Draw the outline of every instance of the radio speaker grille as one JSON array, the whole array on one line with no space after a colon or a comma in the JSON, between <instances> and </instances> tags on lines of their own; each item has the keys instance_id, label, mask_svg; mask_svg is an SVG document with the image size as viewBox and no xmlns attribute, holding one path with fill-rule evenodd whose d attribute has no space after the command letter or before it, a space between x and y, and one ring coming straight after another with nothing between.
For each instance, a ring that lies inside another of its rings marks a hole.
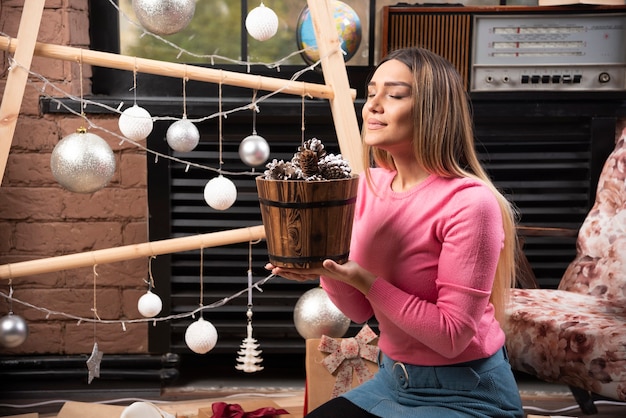
<instances>
[{"instance_id":1,"label":"radio speaker grille","mask_svg":"<svg viewBox=\"0 0 626 418\"><path fill-rule=\"evenodd\" d=\"M471 48L471 14L450 12L442 13L425 12L423 8L402 8L398 10L386 6L383 10L383 36L382 55L385 56L388 52L405 47L421 47L426 48L449 60L457 69L463 79L466 89L469 85L470 54Z\"/></svg>"}]
</instances>

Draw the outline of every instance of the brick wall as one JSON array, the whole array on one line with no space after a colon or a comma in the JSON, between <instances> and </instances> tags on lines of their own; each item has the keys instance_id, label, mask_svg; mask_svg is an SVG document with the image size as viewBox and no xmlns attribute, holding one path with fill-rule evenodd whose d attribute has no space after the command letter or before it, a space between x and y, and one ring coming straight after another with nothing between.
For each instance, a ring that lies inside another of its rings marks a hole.
<instances>
[{"instance_id":1,"label":"brick wall","mask_svg":"<svg viewBox=\"0 0 626 418\"><path fill-rule=\"evenodd\" d=\"M50 158L53 148L63 137L76 131L83 123L79 117L59 115L42 115L39 110L40 89L46 84L31 76L27 85L0 192L0 265L144 242L147 237L146 154L102 131L90 131L107 140L114 152L117 166L115 175L107 187L92 194L78 194L64 190L55 180L50 169ZM92 318L94 303L94 270L89 267L13 279L14 297L34 305L80 317ZM13 302L13 312L27 320L30 333L25 343L14 349L0 347L0 355L19 354L74 354L91 352L94 340L94 328L92 324L45 313ZM97 312L102 320L120 320L138 318L137 300L146 290L148 259L140 259L97 266L96 292ZM38 38L40 42L89 48L87 0L47 0ZM119 323L97 325L95 334L101 351L108 353L147 353L147 324L125 324L126 332ZM80 70L77 63L34 57L31 71L42 75L60 89L76 96L80 94ZM0 32L13 37L17 36L24 0L2 0L0 12ZM89 116L95 125L118 133L117 117ZM0 75L0 94L4 91L8 69L8 53L0 52L2 61ZM89 94L90 67L83 66L83 92ZM0 317L6 315L9 309L6 299L0 297ZM0 280L0 291L8 294L9 287L6 280Z\"/></svg>"}]
</instances>

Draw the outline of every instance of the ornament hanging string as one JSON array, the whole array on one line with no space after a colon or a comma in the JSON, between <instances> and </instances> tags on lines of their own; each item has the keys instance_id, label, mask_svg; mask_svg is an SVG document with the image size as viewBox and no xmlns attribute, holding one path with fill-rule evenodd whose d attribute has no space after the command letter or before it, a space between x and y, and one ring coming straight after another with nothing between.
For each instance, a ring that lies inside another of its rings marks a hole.
<instances>
[{"instance_id":1,"label":"ornament hanging string","mask_svg":"<svg viewBox=\"0 0 626 418\"><path fill-rule=\"evenodd\" d=\"M187 71L187 66L188 65L184 64L184 68L183 85L183 119L187 119L187 112L186 93L186 84L188 80Z\"/></svg>"},{"instance_id":2,"label":"ornament hanging string","mask_svg":"<svg viewBox=\"0 0 626 418\"><path fill-rule=\"evenodd\" d=\"M220 70L220 82L218 85L218 139L219 145L218 143L219 149L219 168L218 173L222 175L223 157L222 155L223 151L223 123L222 118L226 116L222 112L222 96L223 74L223 70Z\"/></svg>"},{"instance_id":3,"label":"ornament hanging string","mask_svg":"<svg viewBox=\"0 0 626 418\"><path fill-rule=\"evenodd\" d=\"M133 88L132 86L133 94L133 102L135 106L137 103L137 64L136 62L137 60L135 56L135 62L133 70Z\"/></svg>"},{"instance_id":4,"label":"ornament hanging string","mask_svg":"<svg viewBox=\"0 0 626 418\"><path fill-rule=\"evenodd\" d=\"M304 92L301 98L301 145L304 146L305 138L305 95Z\"/></svg>"},{"instance_id":5,"label":"ornament hanging string","mask_svg":"<svg viewBox=\"0 0 626 418\"><path fill-rule=\"evenodd\" d=\"M251 107L253 113L252 126L252 134L255 135L257 134L256 127L256 114L259 110L256 103L257 92L256 88L254 91L253 89L253 94L252 98Z\"/></svg>"},{"instance_id":6,"label":"ornament hanging string","mask_svg":"<svg viewBox=\"0 0 626 418\"><path fill-rule=\"evenodd\" d=\"M152 260L157 258L153 254L149 259L148 268L149 278L148 282L149 288L148 290L151 290L155 288L155 284L152 272Z\"/></svg>"},{"instance_id":7,"label":"ornament hanging string","mask_svg":"<svg viewBox=\"0 0 626 418\"><path fill-rule=\"evenodd\" d=\"M199 273L200 280L200 300L199 305L201 309L203 306L203 297L204 293L203 288L204 287L203 282L203 271L204 265L203 258L204 248L200 247L200 275Z\"/></svg>"}]
</instances>

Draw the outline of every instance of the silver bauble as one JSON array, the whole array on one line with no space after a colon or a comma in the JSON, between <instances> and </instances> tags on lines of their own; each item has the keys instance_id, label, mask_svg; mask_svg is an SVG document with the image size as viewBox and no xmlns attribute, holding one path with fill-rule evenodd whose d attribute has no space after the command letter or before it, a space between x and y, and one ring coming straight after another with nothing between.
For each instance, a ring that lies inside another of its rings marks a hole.
<instances>
[{"instance_id":1,"label":"silver bauble","mask_svg":"<svg viewBox=\"0 0 626 418\"><path fill-rule=\"evenodd\" d=\"M170 147L174 150L180 152L190 152L198 145L200 136L198 129L194 124L185 118L184 118L173 123L168 129L166 133L166 139Z\"/></svg>"},{"instance_id":2,"label":"silver bauble","mask_svg":"<svg viewBox=\"0 0 626 418\"><path fill-rule=\"evenodd\" d=\"M16 347L22 344L28 336L29 332L26 321L22 317L10 313L2 318L0 318L0 345L10 348Z\"/></svg>"},{"instance_id":3,"label":"silver bauble","mask_svg":"<svg viewBox=\"0 0 626 418\"><path fill-rule=\"evenodd\" d=\"M51 171L56 180L65 188L70 191L80 193L92 193L105 187L115 173L116 163L114 154L107 142L97 135L80 130L77 132L66 136L55 146L51 155Z\"/></svg>"},{"instance_id":4,"label":"silver bauble","mask_svg":"<svg viewBox=\"0 0 626 418\"><path fill-rule=\"evenodd\" d=\"M333 338L340 338L344 336L348 330L351 322L332 302L323 288L319 287L307 291L300 297L295 306L294 311L294 321L297 331L304 339L319 338L323 335Z\"/></svg>"},{"instance_id":5,"label":"silver bauble","mask_svg":"<svg viewBox=\"0 0 626 418\"><path fill-rule=\"evenodd\" d=\"M239 155L242 161L246 164L253 167L261 165L266 162L269 157L270 151L269 145L264 138L253 133L252 135L248 136L242 140L239 146Z\"/></svg>"},{"instance_id":6,"label":"silver bauble","mask_svg":"<svg viewBox=\"0 0 626 418\"><path fill-rule=\"evenodd\" d=\"M186 27L194 16L196 4L196 0L132 0L132 6L135 14L141 25L149 31L158 35L169 35L180 31Z\"/></svg>"}]
</instances>

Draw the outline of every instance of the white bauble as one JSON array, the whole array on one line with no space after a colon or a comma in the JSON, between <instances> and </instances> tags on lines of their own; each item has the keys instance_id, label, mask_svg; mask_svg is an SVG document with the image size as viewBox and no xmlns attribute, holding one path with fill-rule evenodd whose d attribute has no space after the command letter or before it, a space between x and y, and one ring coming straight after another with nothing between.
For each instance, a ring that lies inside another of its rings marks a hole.
<instances>
[{"instance_id":1,"label":"white bauble","mask_svg":"<svg viewBox=\"0 0 626 418\"><path fill-rule=\"evenodd\" d=\"M260 41L268 40L276 34L278 27L278 18L275 12L261 3L260 5L249 12L245 21L245 25L248 32L252 37Z\"/></svg>"},{"instance_id":2,"label":"white bauble","mask_svg":"<svg viewBox=\"0 0 626 418\"><path fill-rule=\"evenodd\" d=\"M317 287L307 291L300 297L295 306L294 311L294 321L297 331L304 339L319 338L323 335L334 338L342 338L348 330L351 322L332 302L323 288Z\"/></svg>"},{"instance_id":3,"label":"white bauble","mask_svg":"<svg viewBox=\"0 0 626 418\"><path fill-rule=\"evenodd\" d=\"M173 123L168 129L166 133L166 139L170 147L174 150L180 152L190 152L198 145L200 136L198 129L193 123L185 118L184 118Z\"/></svg>"},{"instance_id":4,"label":"white bauble","mask_svg":"<svg viewBox=\"0 0 626 418\"><path fill-rule=\"evenodd\" d=\"M162 309L162 301L159 296L150 291L148 291L138 299L138 310L142 316L150 318L154 317L160 313Z\"/></svg>"},{"instance_id":5,"label":"white bauble","mask_svg":"<svg viewBox=\"0 0 626 418\"><path fill-rule=\"evenodd\" d=\"M270 151L269 145L264 138L256 134L252 134L243 139L240 144L238 149L241 160L246 164L253 167L261 165L266 162L269 157Z\"/></svg>"},{"instance_id":6,"label":"white bauble","mask_svg":"<svg viewBox=\"0 0 626 418\"><path fill-rule=\"evenodd\" d=\"M219 210L225 210L231 207L236 200L237 194L237 190L235 184L227 178L220 175L210 180L205 186L204 191L204 198L208 205L214 209Z\"/></svg>"},{"instance_id":7,"label":"white bauble","mask_svg":"<svg viewBox=\"0 0 626 418\"><path fill-rule=\"evenodd\" d=\"M119 418L175 418L175 416L169 413L158 408L151 403L147 402L134 402L125 408L122 412Z\"/></svg>"},{"instance_id":8,"label":"white bauble","mask_svg":"<svg viewBox=\"0 0 626 418\"><path fill-rule=\"evenodd\" d=\"M51 171L56 180L65 188L70 191L80 193L92 193L105 187L115 173L116 165L114 154L107 142L97 135L80 130L63 138L54 148L51 157Z\"/></svg>"},{"instance_id":9,"label":"white bauble","mask_svg":"<svg viewBox=\"0 0 626 418\"><path fill-rule=\"evenodd\" d=\"M169 35L180 31L188 25L195 14L196 0L132 0L132 6L136 16L142 26L151 32L160 35Z\"/></svg>"},{"instance_id":10,"label":"white bauble","mask_svg":"<svg viewBox=\"0 0 626 418\"><path fill-rule=\"evenodd\" d=\"M214 348L217 342L217 338L218 338L216 329L211 322L207 321L201 318L189 325L185 333L185 341L188 347L194 352L198 354L205 354Z\"/></svg>"},{"instance_id":11,"label":"white bauble","mask_svg":"<svg viewBox=\"0 0 626 418\"><path fill-rule=\"evenodd\" d=\"M125 137L135 141L144 140L152 132L153 126L153 121L149 112L145 109L135 104L122 112L118 121L118 124L120 131Z\"/></svg>"},{"instance_id":12,"label":"white bauble","mask_svg":"<svg viewBox=\"0 0 626 418\"><path fill-rule=\"evenodd\" d=\"M20 316L10 313L0 319L0 345L9 348L13 348L22 344L28 336L29 332L26 321Z\"/></svg>"}]
</instances>

